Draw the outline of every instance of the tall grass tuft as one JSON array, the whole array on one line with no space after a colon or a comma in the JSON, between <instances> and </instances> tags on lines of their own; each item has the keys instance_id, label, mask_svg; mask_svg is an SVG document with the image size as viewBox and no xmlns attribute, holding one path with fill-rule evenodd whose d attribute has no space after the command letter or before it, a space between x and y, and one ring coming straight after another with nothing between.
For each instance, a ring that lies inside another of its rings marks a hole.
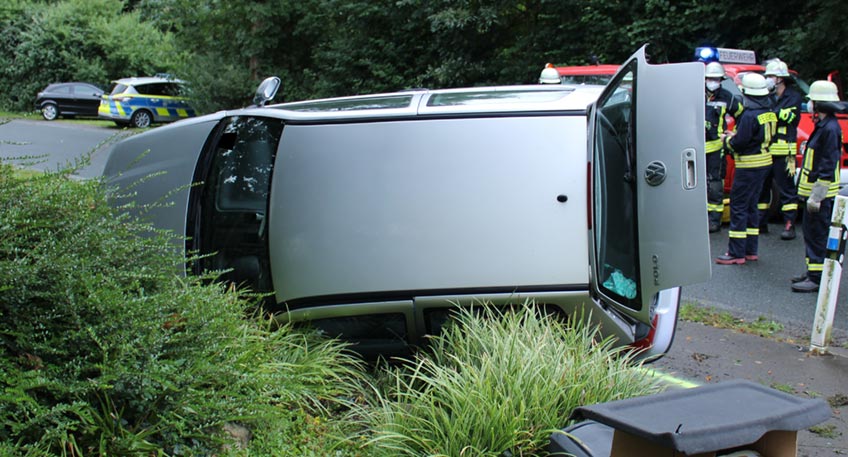
<instances>
[{"instance_id":1,"label":"tall grass tuft","mask_svg":"<svg viewBox=\"0 0 848 457\"><path fill-rule=\"evenodd\" d=\"M630 354L612 347L609 340L599 340L598 329L579 325L568 325L543 314L530 302L515 310L503 312L491 307L475 310L464 309L458 312L457 323L432 340L432 349L401 366L388 369L388 388L380 394L371 409L363 413L372 428L369 443L377 455L478 456L498 456L507 451L515 455L540 455L552 431L564 427L572 410L579 406L653 393L659 389L656 381L637 370Z\"/></svg>"}]
</instances>

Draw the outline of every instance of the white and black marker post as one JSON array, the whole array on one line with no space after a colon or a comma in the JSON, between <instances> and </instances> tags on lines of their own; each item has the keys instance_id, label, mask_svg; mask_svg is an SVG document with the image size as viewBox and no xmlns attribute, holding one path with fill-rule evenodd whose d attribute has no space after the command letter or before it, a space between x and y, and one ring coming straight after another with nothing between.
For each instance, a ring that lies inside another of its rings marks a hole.
<instances>
[{"instance_id":1,"label":"white and black marker post","mask_svg":"<svg viewBox=\"0 0 848 457\"><path fill-rule=\"evenodd\" d=\"M831 339L837 298L842 271L848 228L848 197L837 195L835 199L827 243L827 252L824 262L822 277L818 295L814 322L812 332L810 351L815 354L826 354Z\"/></svg>"}]
</instances>

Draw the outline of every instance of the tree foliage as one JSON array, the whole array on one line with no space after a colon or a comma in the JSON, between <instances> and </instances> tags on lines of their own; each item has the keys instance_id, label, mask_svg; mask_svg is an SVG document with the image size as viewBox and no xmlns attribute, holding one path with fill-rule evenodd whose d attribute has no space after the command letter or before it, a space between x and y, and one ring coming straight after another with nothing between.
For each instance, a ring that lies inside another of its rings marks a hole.
<instances>
[{"instance_id":1,"label":"tree foliage","mask_svg":"<svg viewBox=\"0 0 848 457\"><path fill-rule=\"evenodd\" d=\"M148 74L171 69L178 59L173 37L141 19L139 13L125 11L121 0L65 0L51 3L32 2L20 7L15 15L0 15L4 32L0 37L0 82L3 88L0 94L0 105L21 110L32 105L36 93L50 83L62 81L86 81L105 87L113 78Z\"/></svg>"},{"instance_id":2,"label":"tree foliage","mask_svg":"<svg viewBox=\"0 0 848 457\"><path fill-rule=\"evenodd\" d=\"M9 0L0 11L4 31L0 59L0 105L26 107L39 87L59 79L105 80L168 70L191 83L190 92L202 112L248 104L254 87L264 76L277 75L284 81L278 101L388 91L417 87L446 87L534 82L545 62L580 66L594 57L604 63L619 63L646 42L654 62L692 61L694 47L707 44L756 50L761 59L780 57L808 79L823 79L831 69L847 73L848 30L839 23L848 13L848 3L839 0L716 2L649 0L633 2L601 0L338 0L235 2L220 0Z\"/></svg>"}]
</instances>

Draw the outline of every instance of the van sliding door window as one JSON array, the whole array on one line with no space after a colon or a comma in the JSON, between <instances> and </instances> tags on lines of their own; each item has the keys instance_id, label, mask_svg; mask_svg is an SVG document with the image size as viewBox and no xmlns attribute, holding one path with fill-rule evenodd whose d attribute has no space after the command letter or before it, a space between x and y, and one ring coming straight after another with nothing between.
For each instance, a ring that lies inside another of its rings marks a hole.
<instances>
[{"instance_id":1,"label":"van sliding door window","mask_svg":"<svg viewBox=\"0 0 848 457\"><path fill-rule=\"evenodd\" d=\"M635 155L633 86L636 67L635 61L624 77L617 81L615 89L606 93L606 97L598 102L595 131L595 165L594 188L595 210L595 240L599 290L615 301L636 310L641 308L639 285L637 211L635 169Z\"/></svg>"}]
</instances>

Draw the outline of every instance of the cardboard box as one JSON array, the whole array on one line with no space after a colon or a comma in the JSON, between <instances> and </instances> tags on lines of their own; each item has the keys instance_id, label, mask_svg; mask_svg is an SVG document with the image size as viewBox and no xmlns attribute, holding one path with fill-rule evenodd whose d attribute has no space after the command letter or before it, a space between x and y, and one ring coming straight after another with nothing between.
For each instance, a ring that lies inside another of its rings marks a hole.
<instances>
[{"instance_id":1,"label":"cardboard box","mask_svg":"<svg viewBox=\"0 0 848 457\"><path fill-rule=\"evenodd\" d=\"M768 432L755 442L749 445L745 445L738 448L724 449L694 454L687 454L677 450L661 446L640 437L616 430L614 434L610 457L714 457L727 454L739 450L755 450L764 457L795 457L797 450L797 431L776 431Z\"/></svg>"}]
</instances>

